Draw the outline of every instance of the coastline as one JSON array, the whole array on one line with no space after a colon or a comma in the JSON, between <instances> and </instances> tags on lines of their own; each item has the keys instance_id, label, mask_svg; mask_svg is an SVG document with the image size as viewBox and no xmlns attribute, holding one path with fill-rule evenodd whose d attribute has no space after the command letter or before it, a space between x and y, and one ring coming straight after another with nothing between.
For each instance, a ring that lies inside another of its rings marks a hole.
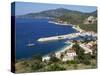
<instances>
[{"instance_id":1,"label":"coastline","mask_svg":"<svg viewBox=\"0 0 100 75\"><path fill-rule=\"evenodd\" d=\"M74 26L72 24L62 23L60 23L52 21L48 21L48 23L52 23L58 25L69 26Z\"/></svg>"},{"instance_id":2,"label":"coastline","mask_svg":"<svg viewBox=\"0 0 100 75\"><path fill-rule=\"evenodd\" d=\"M76 26L71 24L72 25L68 24L58 23L57 22L49 21L49 23L53 23L58 25L71 26L72 26L72 28L80 32L76 33L74 33L71 35L75 37L76 34L77 35L83 35L81 36L88 35L97 36L97 34L93 32L89 31L90 32L87 32L79 27L79 25ZM55 52L56 57L59 58L60 58L60 54L63 52L64 52L69 49L72 48L73 44L71 41L69 46L65 46L62 48L56 51ZM46 55L42 57L43 61L45 59L49 60L50 58L49 54ZM63 37L65 37L64 35ZM66 43L68 43L67 41ZM85 32L85 33L84 34L84 32ZM68 34L67 33L67 35L68 35ZM69 33L69 35L70 35L70 34ZM58 37L58 36L57 35L57 37ZM45 38L44 37L44 39L45 39ZM75 34L75 35L74 35L74 34Z\"/></svg>"},{"instance_id":3,"label":"coastline","mask_svg":"<svg viewBox=\"0 0 100 75\"><path fill-rule=\"evenodd\" d=\"M63 47L58 50L57 50L54 52L56 57L59 58L60 58L60 54L63 52L64 52L69 49L73 46L73 43L66 41L68 42L64 42L68 44L69 43L71 45L67 45ZM50 58L50 54L51 53L47 54L42 57L42 61L45 61L43 60L47 59L49 60Z\"/></svg>"},{"instance_id":4,"label":"coastline","mask_svg":"<svg viewBox=\"0 0 100 75\"><path fill-rule=\"evenodd\" d=\"M80 32L85 32L85 30L81 29L78 24L77 28L74 24L72 27L72 28Z\"/></svg>"},{"instance_id":5,"label":"coastline","mask_svg":"<svg viewBox=\"0 0 100 75\"><path fill-rule=\"evenodd\" d=\"M60 54L66 51L71 48L72 48L73 44L74 43L70 43L70 45L66 46L65 46L59 50L55 52L56 57L59 58L60 58ZM68 43L68 42L67 41L67 43Z\"/></svg>"},{"instance_id":6,"label":"coastline","mask_svg":"<svg viewBox=\"0 0 100 75\"><path fill-rule=\"evenodd\" d=\"M68 26L72 26L72 28L80 32L86 31L82 29L81 29L78 24L77 26L75 25L64 23L60 23L53 21L48 21L48 23L52 23L56 25Z\"/></svg>"},{"instance_id":7,"label":"coastline","mask_svg":"<svg viewBox=\"0 0 100 75\"><path fill-rule=\"evenodd\" d=\"M62 35L54 36L48 37L40 38L36 41L41 42L51 41L58 40L69 39L77 37L81 34L79 33L70 33L72 34L68 34Z\"/></svg>"},{"instance_id":8,"label":"coastline","mask_svg":"<svg viewBox=\"0 0 100 75\"><path fill-rule=\"evenodd\" d=\"M36 41L41 42L49 41L56 40L60 40L68 38L68 39L76 37L80 35L80 33L85 32L85 30L81 29L79 26L78 24L78 26L70 24L60 23L55 22L51 21L48 21L48 23L51 23L59 25L68 26L72 26L72 28L76 30L77 32L78 30L78 33L74 33L62 35L54 36L44 38L40 38Z\"/></svg>"}]
</instances>

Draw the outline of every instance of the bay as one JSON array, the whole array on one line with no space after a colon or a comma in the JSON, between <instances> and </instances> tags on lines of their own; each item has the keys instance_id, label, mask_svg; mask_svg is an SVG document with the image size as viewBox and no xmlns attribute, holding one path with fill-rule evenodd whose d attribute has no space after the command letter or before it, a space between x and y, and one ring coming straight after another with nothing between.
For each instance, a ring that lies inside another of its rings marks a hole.
<instances>
[{"instance_id":1,"label":"bay","mask_svg":"<svg viewBox=\"0 0 100 75\"><path fill-rule=\"evenodd\" d=\"M70 26L66 26L51 24L53 23L48 23L49 20L47 19L40 19L24 18L16 18L15 28L16 40L15 39L16 43L16 59L29 58L33 56L38 54L42 55L46 55L47 54L58 50L66 45L64 42L65 40L58 41L46 42L43 43L37 42L37 39L44 37L54 36L59 35L68 34L78 32ZM29 47L27 45L28 43L32 43L35 45L31 47Z\"/></svg>"}]
</instances>

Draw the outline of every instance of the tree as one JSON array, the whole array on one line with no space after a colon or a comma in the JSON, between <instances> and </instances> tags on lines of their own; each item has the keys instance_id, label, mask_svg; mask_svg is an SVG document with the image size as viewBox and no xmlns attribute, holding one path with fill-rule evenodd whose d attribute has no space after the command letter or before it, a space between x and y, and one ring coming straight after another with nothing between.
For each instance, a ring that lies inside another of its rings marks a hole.
<instances>
[{"instance_id":1,"label":"tree","mask_svg":"<svg viewBox=\"0 0 100 75\"><path fill-rule=\"evenodd\" d=\"M62 52L60 56L61 59L63 59L65 53Z\"/></svg>"},{"instance_id":2,"label":"tree","mask_svg":"<svg viewBox=\"0 0 100 75\"><path fill-rule=\"evenodd\" d=\"M60 61L57 57L53 56L51 56L50 61L52 62L56 62Z\"/></svg>"},{"instance_id":3,"label":"tree","mask_svg":"<svg viewBox=\"0 0 100 75\"><path fill-rule=\"evenodd\" d=\"M94 44L92 48L93 48L91 58L96 59L97 59L97 44Z\"/></svg>"},{"instance_id":4,"label":"tree","mask_svg":"<svg viewBox=\"0 0 100 75\"><path fill-rule=\"evenodd\" d=\"M49 55L50 57L50 62L57 62L61 60L57 58L54 52Z\"/></svg>"},{"instance_id":5,"label":"tree","mask_svg":"<svg viewBox=\"0 0 100 75\"><path fill-rule=\"evenodd\" d=\"M77 42L76 44L75 42L75 45L73 45L73 49L76 51L77 57L80 61L81 62L84 58L84 50L81 48L80 47Z\"/></svg>"},{"instance_id":6,"label":"tree","mask_svg":"<svg viewBox=\"0 0 100 75\"><path fill-rule=\"evenodd\" d=\"M88 54L84 54L84 58L82 62L83 63L86 65L87 65L91 64L90 59L91 61L91 54L89 52Z\"/></svg>"},{"instance_id":7,"label":"tree","mask_svg":"<svg viewBox=\"0 0 100 75\"><path fill-rule=\"evenodd\" d=\"M73 44L74 51L75 49L77 56L76 58L77 62L83 63L87 65L91 64L90 63L91 58L91 54L89 53L90 54L85 54L83 49L82 49L76 42L74 46Z\"/></svg>"}]
</instances>

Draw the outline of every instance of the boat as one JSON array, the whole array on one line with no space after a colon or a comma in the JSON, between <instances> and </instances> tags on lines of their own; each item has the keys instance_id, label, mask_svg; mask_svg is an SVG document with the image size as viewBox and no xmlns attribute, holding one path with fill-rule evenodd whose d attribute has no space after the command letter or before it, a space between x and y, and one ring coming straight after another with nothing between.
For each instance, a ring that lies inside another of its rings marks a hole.
<instances>
[{"instance_id":1,"label":"boat","mask_svg":"<svg viewBox=\"0 0 100 75\"><path fill-rule=\"evenodd\" d=\"M30 47L34 46L36 44L32 43L28 43L27 46Z\"/></svg>"},{"instance_id":2,"label":"boat","mask_svg":"<svg viewBox=\"0 0 100 75\"><path fill-rule=\"evenodd\" d=\"M30 42L25 46L31 47L35 45L34 43L30 43Z\"/></svg>"}]
</instances>

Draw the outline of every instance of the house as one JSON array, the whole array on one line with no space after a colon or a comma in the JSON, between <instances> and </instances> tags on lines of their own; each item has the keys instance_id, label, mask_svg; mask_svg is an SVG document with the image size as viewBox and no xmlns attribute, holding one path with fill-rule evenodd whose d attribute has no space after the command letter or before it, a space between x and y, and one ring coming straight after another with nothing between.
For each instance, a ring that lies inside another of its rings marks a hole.
<instances>
[{"instance_id":1,"label":"house","mask_svg":"<svg viewBox=\"0 0 100 75\"><path fill-rule=\"evenodd\" d=\"M70 48L64 56L62 60L64 62L68 61L69 60L74 60L75 55L76 57L76 52L73 50L71 49Z\"/></svg>"},{"instance_id":2,"label":"house","mask_svg":"<svg viewBox=\"0 0 100 75\"><path fill-rule=\"evenodd\" d=\"M84 48L85 53L84 51L85 54L90 53L92 54L92 49L90 49L90 45L80 44L80 46L83 50Z\"/></svg>"},{"instance_id":3,"label":"house","mask_svg":"<svg viewBox=\"0 0 100 75\"><path fill-rule=\"evenodd\" d=\"M50 56L44 56L43 58L42 56L42 61L49 61L50 60Z\"/></svg>"}]
</instances>

